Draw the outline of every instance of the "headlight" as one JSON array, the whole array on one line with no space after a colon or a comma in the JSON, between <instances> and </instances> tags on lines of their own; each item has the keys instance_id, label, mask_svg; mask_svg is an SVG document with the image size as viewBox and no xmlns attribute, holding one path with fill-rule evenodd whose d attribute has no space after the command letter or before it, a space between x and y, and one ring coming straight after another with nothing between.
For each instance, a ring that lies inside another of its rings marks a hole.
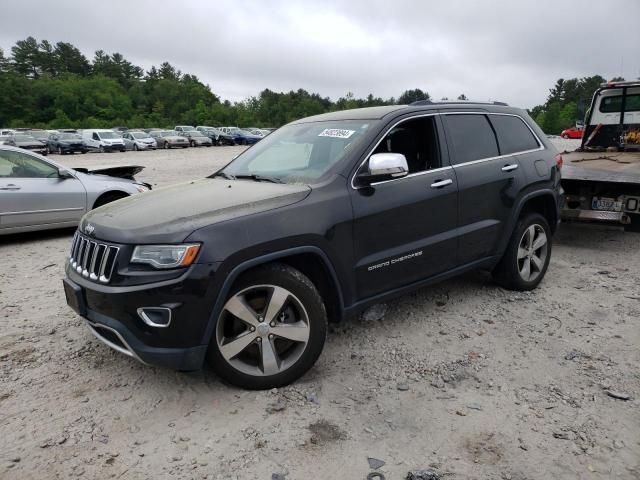
<instances>
[{"instance_id":1,"label":"headlight","mask_svg":"<svg viewBox=\"0 0 640 480\"><path fill-rule=\"evenodd\" d=\"M143 245L135 247L131 259L131 263L136 263L147 264L159 269L163 269L181 267L186 267L192 264L196 257L200 247L200 244L185 244L183 245Z\"/></svg>"},{"instance_id":2,"label":"headlight","mask_svg":"<svg viewBox=\"0 0 640 480\"><path fill-rule=\"evenodd\" d=\"M141 184L134 184L135 188L139 191L138 192L142 193L146 192L150 190L150 188L145 185Z\"/></svg>"}]
</instances>

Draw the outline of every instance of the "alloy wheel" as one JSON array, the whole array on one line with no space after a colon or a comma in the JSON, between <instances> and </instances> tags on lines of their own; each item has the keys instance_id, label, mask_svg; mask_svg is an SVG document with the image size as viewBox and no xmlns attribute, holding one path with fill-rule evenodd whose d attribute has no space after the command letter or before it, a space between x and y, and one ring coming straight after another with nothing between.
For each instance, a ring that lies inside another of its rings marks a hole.
<instances>
[{"instance_id":1,"label":"alloy wheel","mask_svg":"<svg viewBox=\"0 0 640 480\"><path fill-rule=\"evenodd\" d=\"M538 224L531 224L524 232L518 245L517 260L517 267L519 274L524 281L529 282L535 281L541 273L544 268L546 262L548 251L548 241L544 228Z\"/></svg>"},{"instance_id":2,"label":"alloy wheel","mask_svg":"<svg viewBox=\"0 0 640 480\"><path fill-rule=\"evenodd\" d=\"M274 285L255 285L242 290L231 297L226 303L217 323L216 334L217 346L223 358L238 371L253 376L271 376L283 372L292 366L300 359L309 341L310 331L309 317L302 303L293 293L282 287Z\"/></svg>"}]
</instances>

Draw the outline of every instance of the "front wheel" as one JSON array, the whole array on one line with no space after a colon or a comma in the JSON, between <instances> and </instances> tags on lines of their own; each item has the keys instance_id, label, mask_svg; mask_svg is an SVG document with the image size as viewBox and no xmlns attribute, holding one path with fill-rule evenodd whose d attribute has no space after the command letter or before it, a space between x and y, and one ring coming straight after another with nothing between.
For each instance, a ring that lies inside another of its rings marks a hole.
<instances>
[{"instance_id":1,"label":"front wheel","mask_svg":"<svg viewBox=\"0 0 640 480\"><path fill-rule=\"evenodd\" d=\"M222 378L232 384L249 389L267 389L284 386L298 379L314 365L323 348L327 332L327 316L323 300L313 283L301 272L285 264L271 264L251 271L243 275L233 287L218 318L207 356L211 368Z\"/></svg>"},{"instance_id":2,"label":"front wheel","mask_svg":"<svg viewBox=\"0 0 640 480\"><path fill-rule=\"evenodd\" d=\"M497 283L510 290L525 291L535 289L542 280L547 270L551 255L552 245L551 229L545 217L537 213L531 213L520 219L512 235L503 257L493 272L493 276Z\"/></svg>"},{"instance_id":3,"label":"front wheel","mask_svg":"<svg viewBox=\"0 0 640 480\"><path fill-rule=\"evenodd\" d=\"M569 138L568 134L566 134L562 135L563 140L564 139L568 139Z\"/></svg>"},{"instance_id":4,"label":"front wheel","mask_svg":"<svg viewBox=\"0 0 640 480\"><path fill-rule=\"evenodd\" d=\"M134 144L133 150L136 151L140 150L139 149L137 145L138 144Z\"/></svg>"}]
</instances>

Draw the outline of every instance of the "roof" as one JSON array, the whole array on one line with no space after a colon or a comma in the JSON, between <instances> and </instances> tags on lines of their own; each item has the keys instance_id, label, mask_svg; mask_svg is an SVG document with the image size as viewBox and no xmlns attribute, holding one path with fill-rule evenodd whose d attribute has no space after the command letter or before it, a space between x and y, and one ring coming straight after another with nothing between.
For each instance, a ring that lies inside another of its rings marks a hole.
<instances>
[{"instance_id":1,"label":"roof","mask_svg":"<svg viewBox=\"0 0 640 480\"><path fill-rule=\"evenodd\" d=\"M458 101L442 101L440 102L415 102L409 105L396 105L372 107L336 111L308 117L294 121L293 124L312 122L343 120L376 120L381 119L390 114L397 113L404 111L408 112L433 110L460 109L481 109L486 110L488 106L493 111L504 112L509 111L513 111L515 107L511 107L501 102L480 102Z\"/></svg>"}]
</instances>

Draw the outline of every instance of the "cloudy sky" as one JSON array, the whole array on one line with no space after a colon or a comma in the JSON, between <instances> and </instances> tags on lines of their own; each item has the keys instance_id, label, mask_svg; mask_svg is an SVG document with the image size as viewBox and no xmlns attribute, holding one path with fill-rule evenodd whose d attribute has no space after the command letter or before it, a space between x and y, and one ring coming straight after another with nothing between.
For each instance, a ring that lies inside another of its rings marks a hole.
<instances>
[{"instance_id":1,"label":"cloudy sky","mask_svg":"<svg viewBox=\"0 0 640 480\"><path fill-rule=\"evenodd\" d=\"M92 59L95 49L122 53L128 60L145 68L168 61L184 72L195 74L223 98L236 102L267 88L278 91L302 88L336 99L350 91L359 96L396 97L406 89L421 88L436 98L458 96L461 92L476 100L501 100L527 108L543 102L556 79L600 74L606 77L623 76L628 79L640 78L640 0L591 0L569 1L545 0L457 0L435 1L407 0L310 0L300 1L262 0L169 0L57 0L22 0L3 7L0 45L7 53L16 40L28 37L73 43Z\"/></svg>"}]
</instances>

